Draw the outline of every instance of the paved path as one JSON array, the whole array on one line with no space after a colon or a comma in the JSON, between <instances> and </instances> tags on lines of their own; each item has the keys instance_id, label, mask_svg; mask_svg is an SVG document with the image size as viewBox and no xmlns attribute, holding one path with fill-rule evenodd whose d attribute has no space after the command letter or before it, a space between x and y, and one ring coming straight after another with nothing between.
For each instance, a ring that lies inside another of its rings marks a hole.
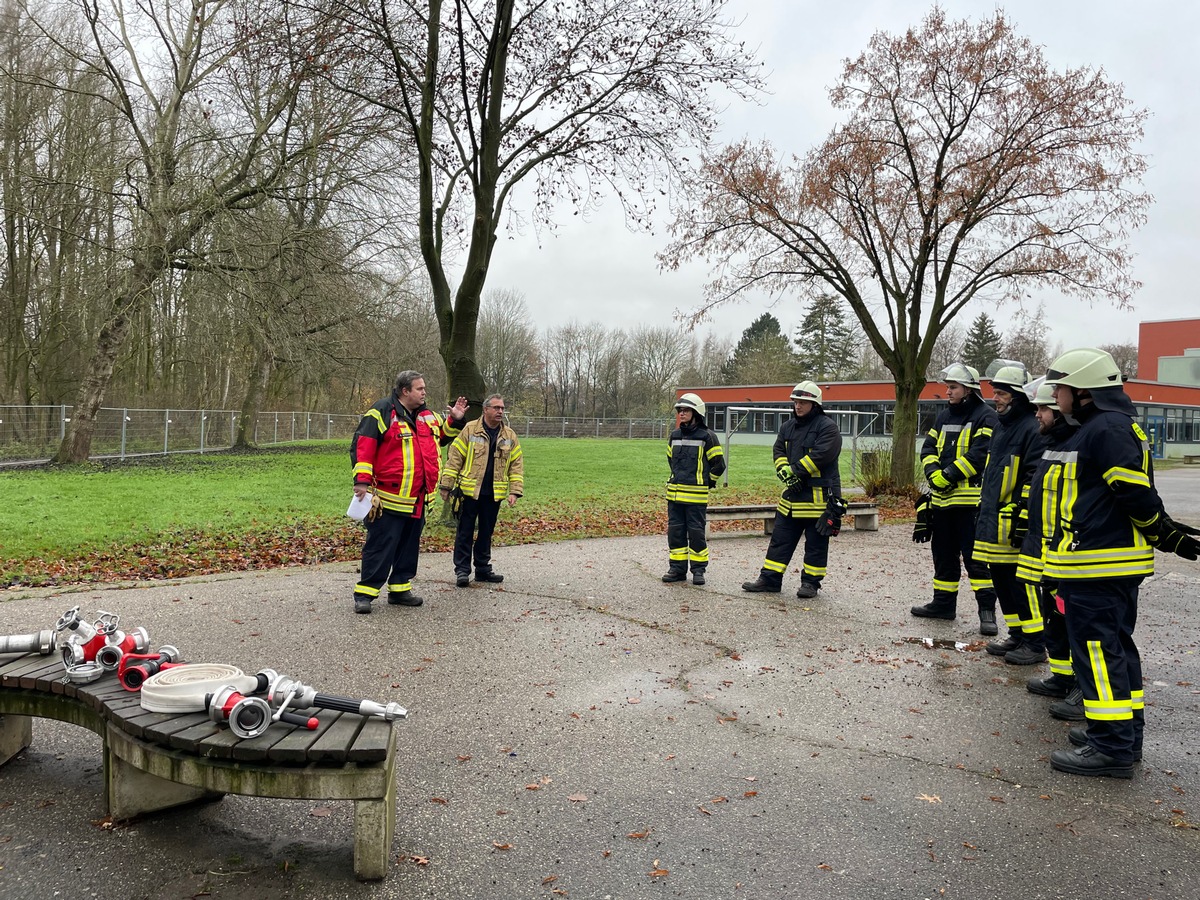
<instances>
[{"instance_id":1,"label":"paved path","mask_svg":"<svg viewBox=\"0 0 1200 900\"><path fill-rule=\"evenodd\" d=\"M595 540L500 549L495 564L507 577L502 590L455 589L448 555L427 555L417 582L428 603L420 610L384 607L365 617L349 612L354 566L325 566L126 589L30 597L0 603L0 634L47 628L70 605L111 610L197 661L232 662L251 672L268 665L333 693L402 702L412 713L400 729L399 816L392 874L380 885L357 884L350 868L351 805L229 798L112 830L102 827L97 737L74 726L38 721L33 748L0 771L0 897L491 898L973 898L1196 898L1200 830L1200 629L1196 616L1200 564L1160 556L1160 574L1145 585L1138 633L1148 676L1145 762L1130 783L1052 773L1045 757L1066 742L1066 725L1046 716L1047 701L1023 689L1028 674L986 655L966 613L955 623L912 619L906 611L930 593L929 545L913 546L906 525L836 538L825 592L815 601L741 593L766 551L763 536L717 536L707 586L662 585L666 544L662 537Z\"/></svg>"}]
</instances>

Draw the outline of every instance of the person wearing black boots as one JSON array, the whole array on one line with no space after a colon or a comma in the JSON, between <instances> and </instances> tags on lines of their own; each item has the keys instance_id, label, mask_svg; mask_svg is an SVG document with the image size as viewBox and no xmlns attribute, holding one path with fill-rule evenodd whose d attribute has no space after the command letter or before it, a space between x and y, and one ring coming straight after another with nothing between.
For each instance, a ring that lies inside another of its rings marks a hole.
<instances>
[{"instance_id":1,"label":"person wearing black boots","mask_svg":"<svg viewBox=\"0 0 1200 900\"><path fill-rule=\"evenodd\" d=\"M1027 506L1031 511L1028 533L1021 547L1017 574L1027 592L1037 592L1040 599L1045 625L1043 633L1051 675L1031 677L1027 683L1027 691L1056 699L1049 709L1052 716L1069 721L1081 721L1085 718L1082 703L1082 694L1077 687L1072 665L1062 598L1058 596L1055 584L1043 577L1045 542L1055 531L1057 510L1054 505L1043 503L1042 476L1051 463L1042 456L1033 477ZM1053 398L1052 386L1040 379L1033 398L1040 432L1047 441L1046 451L1054 451L1078 428L1077 424L1064 418Z\"/></svg>"},{"instance_id":2,"label":"person wearing black boots","mask_svg":"<svg viewBox=\"0 0 1200 900\"><path fill-rule=\"evenodd\" d=\"M991 641L986 648L987 653L1001 657L1011 665L1032 665L1046 661L1043 614L1037 590L1027 592L1017 576L1019 549L1028 530L1028 501L1031 482L1045 446L1045 439L1040 433L1033 403L1023 389L1027 379L1025 366L1017 364L1001 366L990 381L999 423L992 437L981 489L981 501L976 526L974 558L988 566L1008 632L1006 639Z\"/></svg>"},{"instance_id":3,"label":"person wearing black boots","mask_svg":"<svg viewBox=\"0 0 1200 900\"><path fill-rule=\"evenodd\" d=\"M772 453L777 476L785 486L777 506L768 549L757 579L742 584L743 591L777 593L781 591L783 577L802 538L805 543L801 582L796 595L798 599L811 599L817 596L826 573L830 537L839 533L841 513L846 509L841 497L840 467L841 435L837 424L822 409L822 389L811 380L796 385L790 395L794 414L781 425Z\"/></svg>"},{"instance_id":4,"label":"person wearing black boots","mask_svg":"<svg viewBox=\"0 0 1200 900\"><path fill-rule=\"evenodd\" d=\"M978 608L980 634L991 636L998 633L995 611L996 595L987 566L974 558L973 551L983 472L992 436L998 422L996 414L979 396L980 383L977 370L962 363L956 363L943 370L939 379L946 385L947 406L937 417L923 444L921 460L931 491L929 508L931 547L934 564L933 599L930 603L911 607L911 614L920 617L952 620L956 618L957 599L962 570L965 565Z\"/></svg>"},{"instance_id":5,"label":"person wearing black boots","mask_svg":"<svg viewBox=\"0 0 1200 900\"><path fill-rule=\"evenodd\" d=\"M705 419L706 407L702 399L694 393L684 393L675 405L679 424L669 437L667 455L670 471L667 489L669 570L662 578L663 583L686 582L690 563L694 585L704 585L709 553L705 530L707 505L710 489L726 467L723 448L716 436L707 426Z\"/></svg>"}]
</instances>

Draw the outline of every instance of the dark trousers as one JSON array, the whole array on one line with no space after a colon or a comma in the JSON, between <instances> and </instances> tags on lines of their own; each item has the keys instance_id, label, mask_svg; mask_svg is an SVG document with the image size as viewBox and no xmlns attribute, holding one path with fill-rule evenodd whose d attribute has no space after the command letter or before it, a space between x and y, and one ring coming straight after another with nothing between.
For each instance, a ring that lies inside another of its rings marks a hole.
<instances>
[{"instance_id":1,"label":"dark trousers","mask_svg":"<svg viewBox=\"0 0 1200 900\"><path fill-rule=\"evenodd\" d=\"M491 572L491 546L493 533L502 502L482 498L475 500L464 496L457 525L453 559L456 574L470 574L472 555L476 572Z\"/></svg>"},{"instance_id":2,"label":"dark trousers","mask_svg":"<svg viewBox=\"0 0 1200 900\"><path fill-rule=\"evenodd\" d=\"M781 586L783 577L801 539L805 540L805 547L801 581L819 587L826 573L829 543L829 536L819 533L816 528L817 518L793 518L776 512L770 543L760 573L761 580Z\"/></svg>"},{"instance_id":3,"label":"dark trousers","mask_svg":"<svg viewBox=\"0 0 1200 900\"><path fill-rule=\"evenodd\" d=\"M668 522L667 535L669 554L669 568L673 571L686 572L690 563L692 572L704 572L709 562L709 554L705 531L707 504L671 501L667 501Z\"/></svg>"},{"instance_id":4,"label":"dark trousers","mask_svg":"<svg viewBox=\"0 0 1200 900\"><path fill-rule=\"evenodd\" d=\"M955 611L962 570L965 566L979 609L994 609L996 598L990 573L986 564L976 561L973 556L977 508L964 506L936 507L932 513L931 548L934 565L934 590L933 605Z\"/></svg>"},{"instance_id":5,"label":"dark trousers","mask_svg":"<svg viewBox=\"0 0 1200 900\"><path fill-rule=\"evenodd\" d=\"M1057 586L1042 584L1039 588L1041 593L1045 620L1045 640L1049 665L1052 673L1065 677L1075 677L1071 662L1071 653L1065 613L1060 607L1061 600L1057 594Z\"/></svg>"},{"instance_id":6,"label":"dark trousers","mask_svg":"<svg viewBox=\"0 0 1200 900\"><path fill-rule=\"evenodd\" d=\"M355 595L374 599L378 597L382 587L386 582L391 593L400 593L411 590L411 582L417 571L421 535L424 523L423 517L404 516L384 511L373 521L366 522L367 536L363 550L360 580L353 591Z\"/></svg>"},{"instance_id":7,"label":"dark trousers","mask_svg":"<svg viewBox=\"0 0 1200 900\"><path fill-rule=\"evenodd\" d=\"M1040 595L1036 587L1017 579L1017 564L991 563L988 567L993 583L995 593L1006 624L1011 634L1021 636L1026 642L1038 646L1042 646L1044 626Z\"/></svg>"},{"instance_id":8,"label":"dark trousers","mask_svg":"<svg viewBox=\"0 0 1200 900\"><path fill-rule=\"evenodd\" d=\"M1065 603L1067 627L1076 679L1083 694L1089 744L1122 762L1132 762L1134 750L1141 747L1144 722L1144 698L1140 655L1132 636L1136 622L1140 578L1060 581L1059 592Z\"/></svg>"}]
</instances>

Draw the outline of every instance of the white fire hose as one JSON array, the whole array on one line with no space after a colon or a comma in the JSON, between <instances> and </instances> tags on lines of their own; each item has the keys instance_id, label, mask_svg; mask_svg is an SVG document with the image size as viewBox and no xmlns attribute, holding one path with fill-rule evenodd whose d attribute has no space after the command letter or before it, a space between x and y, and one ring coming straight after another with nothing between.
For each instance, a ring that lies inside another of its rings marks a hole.
<instances>
[{"instance_id":1,"label":"white fire hose","mask_svg":"<svg viewBox=\"0 0 1200 900\"><path fill-rule=\"evenodd\" d=\"M241 693L248 694L256 690L259 681L253 676L247 676L239 667L223 664L192 663L157 672L141 684L141 706L148 711L166 713L205 712L205 695L216 693L221 687L234 686Z\"/></svg>"}]
</instances>

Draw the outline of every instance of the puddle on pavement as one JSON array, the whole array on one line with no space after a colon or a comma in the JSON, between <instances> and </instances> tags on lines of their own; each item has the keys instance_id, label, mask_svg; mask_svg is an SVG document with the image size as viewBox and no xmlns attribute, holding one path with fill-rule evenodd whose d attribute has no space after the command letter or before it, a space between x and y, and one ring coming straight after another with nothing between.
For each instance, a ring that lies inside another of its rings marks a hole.
<instances>
[{"instance_id":1,"label":"puddle on pavement","mask_svg":"<svg viewBox=\"0 0 1200 900\"><path fill-rule=\"evenodd\" d=\"M906 643L919 644L929 649L941 649L954 650L960 652L969 652L981 649L983 645L983 641L971 642L958 641L951 639L920 637L903 637L899 640Z\"/></svg>"}]
</instances>

